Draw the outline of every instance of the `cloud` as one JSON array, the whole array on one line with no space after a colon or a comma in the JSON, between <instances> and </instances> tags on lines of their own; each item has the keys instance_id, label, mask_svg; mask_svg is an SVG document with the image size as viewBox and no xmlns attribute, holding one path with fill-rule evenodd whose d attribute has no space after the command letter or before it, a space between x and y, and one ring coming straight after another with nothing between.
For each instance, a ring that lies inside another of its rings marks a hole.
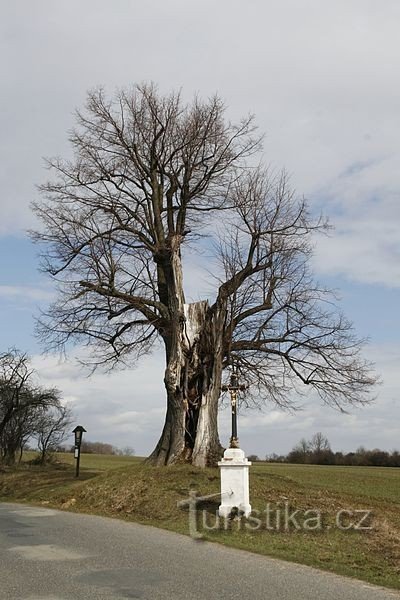
<instances>
[{"instance_id":1,"label":"cloud","mask_svg":"<svg viewBox=\"0 0 400 600\"><path fill-rule=\"evenodd\" d=\"M25 301L51 301L54 297L54 292L47 289L35 287L27 286L22 286L0 285L0 298L8 298L19 299Z\"/></svg>"},{"instance_id":2,"label":"cloud","mask_svg":"<svg viewBox=\"0 0 400 600\"><path fill-rule=\"evenodd\" d=\"M390 288L400 288L400 230L398 226L400 219L400 204L399 200L400 174L398 167L400 160L400 153L378 161L361 164L352 164L336 180L332 180L328 186L320 191L321 198L320 205L324 204L327 213L330 207L334 215L333 221L335 229L332 235L318 240L314 264L319 273L333 275L342 274L350 280L371 284L382 284Z\"/></svg>"}]
</instances>

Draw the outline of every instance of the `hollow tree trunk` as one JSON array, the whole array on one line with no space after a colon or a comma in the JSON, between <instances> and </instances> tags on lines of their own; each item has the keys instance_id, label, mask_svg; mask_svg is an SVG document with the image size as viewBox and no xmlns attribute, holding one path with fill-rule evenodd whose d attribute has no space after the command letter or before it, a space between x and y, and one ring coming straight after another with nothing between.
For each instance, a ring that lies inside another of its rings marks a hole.
<instances>
[{"instance_id":1,"label":"hollow tree trunk","mask_svg":"<svg viewBox=\"0 0 400 600\"><path fill-rule=\"evenodd\" d=\"M159 442L148 460L155 465L163 465L186 461L199 466L214 465L222 453L218 435L217 418L221 381L223 350L223 337L226 307L223 303L217 304L210 308L206 300L186 305L183 290L183 278L180 251L181 237L175 236L170 239L168 249L164 248L155 257L158 273L158 283L160 299L168 309L170 318L163 334L166 351L166 366L164 380L167 396L167 407L164 427Z\"/></svg>"},{"instance_id":2,"label":"hollow tree trunk","mask_svg":"<svg viewBox=\"0 0 400 600\"><path fill-rule=\"evenodd\" d=\"M164 380L167 392L167 408L164 428L158 444L148 460L153 464L162 465L184 462L188 462L201 467L215 465L221 456L223 450L219 441L217 417L221 383L223 349L222 344L224 311L210 311L207 301L184 305L184 317L180 325L180 331L175 333L171 347L167 347L167 363Z\"/></svg>"},{"instance_id":3,"label":"hollow tree trunk","mask_svg":"<svg viewBox=\"0 0 400 600\"><path fill-rule=\"evenodd\" d=\"M218 433L218 409L221 386L223 355L223 339L225 319L225 305L217 306L207 311L199 339L199 346L198 350L202 368L201 391L199 395L199 402L198 417L192 454L192 463L198 466L214 466L222 455L223 449L220 443Z\"/></svg>"}]
</instances>

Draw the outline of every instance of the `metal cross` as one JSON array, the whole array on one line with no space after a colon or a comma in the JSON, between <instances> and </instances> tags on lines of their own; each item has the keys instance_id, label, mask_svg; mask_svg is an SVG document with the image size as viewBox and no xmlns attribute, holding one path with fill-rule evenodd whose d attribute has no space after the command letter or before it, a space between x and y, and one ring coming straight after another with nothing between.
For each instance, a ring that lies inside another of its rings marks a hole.
<instances>
[{"instance_id":1,"label":"metal cross","mask_svg":"<svg viewBox=\"0 0 400 600\"><path fill-rule=\"evenodd\" d=\"M246 385L239 385L238 378L234 366L232 373L230 377L230 383L227 385L223 385L221 389L225 392L227 391L230 393L231 401L232 427L232 434L230 440L230 448L239 448L239 442L237 430L237 404L238 392L246 389Z\"/></svg>"}]
</instances>

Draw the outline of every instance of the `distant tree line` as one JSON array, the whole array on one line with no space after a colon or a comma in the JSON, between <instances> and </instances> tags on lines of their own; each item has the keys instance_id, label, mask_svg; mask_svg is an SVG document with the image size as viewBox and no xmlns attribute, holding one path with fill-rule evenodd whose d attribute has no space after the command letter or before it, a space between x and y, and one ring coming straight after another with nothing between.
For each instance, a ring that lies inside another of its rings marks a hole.
<instances>
[{"instance_id":1,"label":"distant tree line","mask_svg":"<svg viewBox=\"0 0 400 600\"><path fill-rule=\"evenodd\" d=\"M390 452L378 449L377 448L369 450L361 446L354 452L345 453L332 451L331 446L327 438L321 432L317 432L309 441L304 438L299 441L287 455L278 455L274 453L266 456L266 462L275 462L301 464L333 465L352 466L400 467L400 453L397 449ZM249 460L256 462L261 459L256 455L249 455Z\"/></svg>"},{"instance_id":2,"label":"distant tree line","mask_svg":"<svg viewBox=\"0 0 400 600\"><path fill-rule=\"evenodd\" d=\"M92 441L83 440L81 446L81 453L94 454L112 455L123 456L135 456L135 451L133 447L128 446L121 448L116 447L111 444L97 441L92 442ZM74 451L74 446L69 447L63 447L59 449L62 450L72 452Z\"/></svg>"},{"instance_id":3,"label":"distant tree line","mask_svg":"<svg viewBox=\"0 0 400 600\"><path fill-rule=\"evenodd\" d=\"M44 388L39 385L34 371L31 367L29 357L14 348L0 355L0 463L10 466L21 459L23 451L28 445L33 445L39 451L38 462L44 463L51 453L59 446L69 433L69 428L72 422L72 414L69 408L62 404L59 390L52 388Z\"/></svg>"}]
</instances>

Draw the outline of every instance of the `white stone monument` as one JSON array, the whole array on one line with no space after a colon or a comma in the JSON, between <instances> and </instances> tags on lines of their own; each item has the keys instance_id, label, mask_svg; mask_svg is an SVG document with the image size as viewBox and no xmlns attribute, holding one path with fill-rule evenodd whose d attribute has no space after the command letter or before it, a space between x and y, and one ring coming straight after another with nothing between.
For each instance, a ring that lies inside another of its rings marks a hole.
<instances>
[{"instance_id":1,"label":"white stone monument","mask_svg":"<svg viewBox=\"0 0 400 600\"><path fill-rule=\"evenodd\" d=\"M228 386L224 384L221 389L230 393L231 400L232 420L232 435L230 441L230 447L225 450L223 458L218 464L220 468L221 486L221 504L219 507L219 515L223 517L228 517L235 508L239 514L244 514L247 518L251 512L251 507L249 499L249 468L251 464L245 456L244 452L239 447L239 442L237 432L237 400L238 392L246 389L245 385L239 385L238 377L234 365Z\"/></svg>"},{"instance_id":2,"label":"white stone monument","mask_svg":"<svg viewBox=\"0 0 400 600\"><path fill-rule=\"evenodd\" d=\"M223 459L217 464L220 468L221 484L221 504L219 507L219 516L226 517L230 515L233 509L236 509L247 517L251 514L251 507L249 499L249 468L251 464L245 456L244 452L239 448L229 448L225 450Z\"/></svg>"}]
</instances>

